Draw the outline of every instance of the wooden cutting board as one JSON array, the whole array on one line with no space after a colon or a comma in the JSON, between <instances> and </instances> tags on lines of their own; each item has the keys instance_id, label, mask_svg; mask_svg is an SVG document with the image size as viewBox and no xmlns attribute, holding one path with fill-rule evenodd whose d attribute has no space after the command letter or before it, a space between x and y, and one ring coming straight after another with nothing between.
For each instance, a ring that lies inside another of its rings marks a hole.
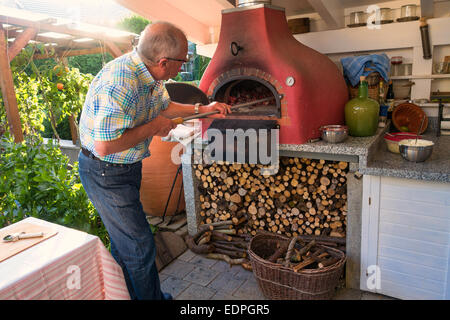
<instances>
[{"instance_id":1,"label":"wooden cutting board","mask_svg":"<svg viewBox=\"0 0 450 320\"><path fill-rule=\"evenodd\" d=\"M57 231L51 228L29 223L20 223L12 227L5 231L0 229L0 262L1 262L41 242L57 234ZM42 237L26 239L22 239L14 242L3 242L3 238L7 235L21 232L30 233L34 233L43 232L44 236Z\"/></svg>"}]
</instances>

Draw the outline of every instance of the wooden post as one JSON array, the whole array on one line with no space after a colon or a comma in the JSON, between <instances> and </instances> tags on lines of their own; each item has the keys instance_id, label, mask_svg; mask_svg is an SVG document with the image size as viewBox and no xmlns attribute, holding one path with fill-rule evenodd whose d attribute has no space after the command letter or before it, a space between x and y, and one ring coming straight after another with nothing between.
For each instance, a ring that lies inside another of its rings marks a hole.
<instances>
[{"instance_id":1,"label":"wooden post","mask_svg":"<svg viewBox=\"0 0 450 320\"><path fill-rule=\"evenodd\" d=\"M22 130L19 112L15 93L13 80L8 57L8 48L6 36L5 31L0 24L0 83L2 94L4 104L11 133L14 135L15 142L18 143L24 140Z\"/></svg>"}]
</instances>

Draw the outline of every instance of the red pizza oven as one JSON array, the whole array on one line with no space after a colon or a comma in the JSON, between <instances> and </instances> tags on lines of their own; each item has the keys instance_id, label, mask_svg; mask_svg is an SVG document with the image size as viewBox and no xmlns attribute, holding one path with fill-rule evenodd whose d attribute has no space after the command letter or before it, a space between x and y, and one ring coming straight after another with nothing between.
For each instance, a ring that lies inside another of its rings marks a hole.
<instances>
[{"instance_id":1,"label":"red pizza oven","mask_svg":"<svg viewBox=\"0 0 450 320\"><path fill-rule=\"evenodd\" d=\"M265 4L232 9L223 11L220 37L216 51L200 82L200 89L207 94L210 100L225 102L232 105L274 95L274 100L261 106L250 107L233 112L228 118L237 119L229 123L239 123L238 119L245 120L248 126L254 121L256 127L259 120L276 120L280 129L280 144L302 144L320 137L319 127L323 125L344 124L344 106L348 99L346 84L342 75L334 63L326 56L302 44L293 37L288 27L284 9ZM203 120L203 125L207 127L213 120Z\"/></svg>"}]
</instances>

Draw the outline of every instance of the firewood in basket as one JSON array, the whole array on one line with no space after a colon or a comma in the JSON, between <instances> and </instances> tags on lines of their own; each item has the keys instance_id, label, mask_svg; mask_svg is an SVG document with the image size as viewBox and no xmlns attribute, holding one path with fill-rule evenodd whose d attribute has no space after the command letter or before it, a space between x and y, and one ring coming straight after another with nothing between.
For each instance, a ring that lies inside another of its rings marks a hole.
<instances>
[{"instance_id":1,"label":"firewood in basket","mask_svg":"<svg viewBox=\"0 0 450 320\"><path fill-rule=\"evenodd\" d=\"M339 261L339 258L333 257L331 257L327 259L318 263L318 267L321 268L323 268L334 264Z\"/></svg>"},{"instance_id":2,"label":"firewood in basket","mask_svg":"<svg viewBox=\"0 0 450 320\"><path fill-rule=\"evenodd\" d=\"M277 261L278 258L285 256L285 254L288 248L289 243L285 242L280 243L282 244L279 243L279 245L275 252L268 258L267 259L268 261L273 262Z\"/></svg>"},{"instance_id":3,"label":"firewood in basket","mask_svg":"<svg viewBox=\"0 0 450 320\"><path fill-rule=\"evenodd\" d=\"M330 255L326 252L321 253L320 254L321 250L318 250L310 257L302 262L292 267L295 272L297 272L309 265L313 264L314 262L319 261L324 258Z\"/></svg>"}]
</instances>

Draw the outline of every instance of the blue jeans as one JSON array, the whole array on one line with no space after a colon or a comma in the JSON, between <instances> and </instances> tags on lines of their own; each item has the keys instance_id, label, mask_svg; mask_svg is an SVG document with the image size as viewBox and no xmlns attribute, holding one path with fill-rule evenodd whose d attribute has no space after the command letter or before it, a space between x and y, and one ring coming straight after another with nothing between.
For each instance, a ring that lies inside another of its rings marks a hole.
<instances>
[{"instance_id":1,"label":"blue jeans","mask_svg":"<svg viewBox=\"0 0 450 320\"><path fill-rule=\"evenodd\" d=\"M140 200L140 189L142 174L142 162L131 164L118 165L90 158L80 152L79 157L79 172L82 184L91 201L99 213L109 235L111 246L111 254L122 268L131 299L144 300L160 300L164 298L160 288L160 282L155 262L156 250L153 236Z\"/></svg>"}]
</instances>

